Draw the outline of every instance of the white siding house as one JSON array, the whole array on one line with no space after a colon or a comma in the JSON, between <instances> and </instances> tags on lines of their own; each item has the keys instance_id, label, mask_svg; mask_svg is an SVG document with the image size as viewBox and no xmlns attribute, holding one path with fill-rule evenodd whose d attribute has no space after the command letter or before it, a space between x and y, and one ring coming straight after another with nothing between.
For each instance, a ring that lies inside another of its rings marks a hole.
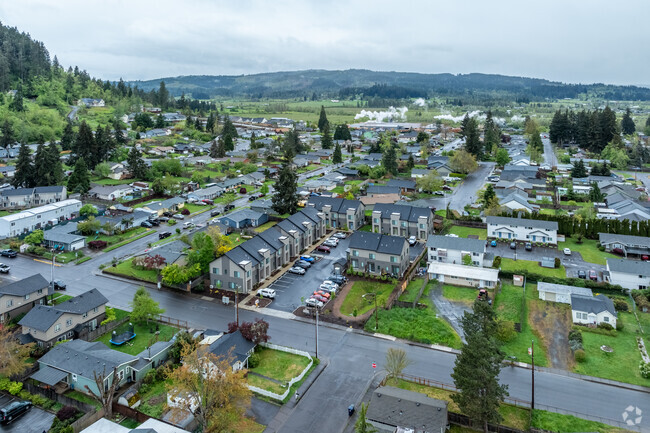
<instances>
[{"instance_id":1,"label":"white siding house","mask_svg":"<svg viewBox=\"0 0 650 433\"><path fill-rule=\"evenodd\" d=\"M525 242L539 242L557 245L557 234L558 226L557 222L504 217L488 216L487 221L488 238L494 238Z\"/></svg>"},{"instance_id":2,"label":"white siding house","mask_svg":"<svg viewBox=\"0 0 650 433\"><path fill-rule=\"evenodd\" d=\"M590 297L593 296L591 289L579 287L542 282L538 282L539 299L550 302L555 302L560 303L571 304L571 297L573 294Z\"/></svg>"},{"instance_id":3,"label":"white siding house","mask_svg":"<svg viewBox=\"0 0 650 433\"><path fill-rule=\"evenodd\" d=\"M574 323L589 325L597 325L601 323L607 323L616 328L617 315L612 300L606 296L601 294L594 297L575 295L571 295L572 317Z\"/></svg>"},{"instance_id":4,"label":"white siding house","mask_svg":"<svg viewBox=\"0 0 650 433\"><path fill-rule=\"evenodd\" d=\"M486 250L486 241L477 239L461 238L437 235L429 235L427 242L427 249L428 263L437 262L457 264L463 264L463 257L470 256L472 265L476 266L483 267Z\"/></svg>"},{"instance_id":5,"label":"white siding house","mask_svg":"<svg viewBox=\"0 0 650 433\"><path fill-rule=\"evenodd\" d=\"M457 264L436 262L429 263L428 271L430 279L436 279L440 282L454 285L480 288L489 287L495 287L498 281L498 269L467 266L461 264Z\"/></svg>"},{"instance_id":6,"label":"white siding house","mask_svg":"<svg viewBox=\"0 0 650 433\"><path fill-rule=\"evenodd\" d=\"M69 199L58 202L23 211L18 213L5 216L0 218L0 238L13 237L39 229L43 228L47 225L53 225L77 215L82 205L81 201L74 199Z\"/></svg>"},{"instance_id":7,"label":"white siding house","mask_svg":"<svg viewBox=\"0 0 650 433\"><path fill-rule=\"evenodd\" d=\"M613 259L607 258L607 269L609 273L609 279L612 284L617 284L629 290L643 290L650 287L650 262L632 260L628 259Z\"/></svg>"}]
</instances>

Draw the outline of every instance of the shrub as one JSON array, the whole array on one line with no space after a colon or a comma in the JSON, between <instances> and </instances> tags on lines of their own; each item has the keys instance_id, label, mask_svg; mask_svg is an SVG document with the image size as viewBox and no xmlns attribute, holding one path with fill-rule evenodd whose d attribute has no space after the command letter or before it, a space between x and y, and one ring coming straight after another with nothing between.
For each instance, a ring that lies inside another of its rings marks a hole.
<instances>
[{"instance_id":1,"label":"shrub","mask_svg":"<svg viewBox=\"0 0 650 433\"><path fill-rule=\"evenodd\" d=\"M12 395L16 395L22 390L23 384L22 382L11 382L8 388L8 390Z\"/></svg>"},{"instance_id":2,"label":"shrub","mask_svg":"<svg viewBox=\"0 0 650 433\"><path fill-rule=\"evenodd\" d=\"M105 248L108 244L106 241L100 240L96 240L88 242L88 247L91 249L101 249Z\"/></svg>"},{"instance_id":3,"label":"shrub","mask_svg":"<svg viewBox=\"0 0 650 433\"><path fill-rule=\"evenodd\" d=\"M570 340L579 341L581 344L583 341L582 333L578 330L574 330L576 329L569 331L568 338Z\"/></svg>"},{"instance_id":4,"label":"shrub","mask_svg":"<svg viewBox=\"0 0 650 433\"><path fill-rule=\"evenodd\" d=\"M59 410L56 415L57 418L62 421L65 421L72 418L76 415L78 411L75 407L69 406L65 406Z\"/></svg>"},{"instance_id":5,"label":"shrub","mask_svg":"<svg viewBox=\"0 0 650 433\"><path fill-rule=\"evenodd\" d=\"M256 368L260 363L260 356L258 353L254 353L254 354L250 356L248 360L248 364L249 368Z\"/></svg>"},{"instance_id":6,"label":"shrub","mask_svg":"<svg viewBox=\"0 0 650 433\"><path fill-rule=\"evenodd\" d=\"M169 219L167 222L168 225L171 226L175 225L178 222L174 219Z\"/></svg>"},{"instance_id":7,"label":"shrub","mask_svg":"<svg viewBox=\"0 0 650 433\"><path fill-rule=\"evenodd\" d=\"M599 245L598 248L601 252L604 252L605 251L605 247L601 245Z\"/></svg>"},{"instance_id":8,"label":"shrub","mask_svg":"<svg viewBox=\"0 0 650 433\"><path fill-rule=\"evenodd\" d=\"M618 320L616 325L616 329L617 331L621 331L624 330L624 325L622 321Z\"/></svg>"},{"instance_id":9,"label":"shrub","mask_svg":"<svg viewBox=\"0 0 650 433\"><path fill-rule=\"evenodd\" d=\"M8 388L11 382L7 377L0 377L0 390L8 390Z\"/></svg>"},{"instance_id":10,"label":"shrub","mask_svg":"<svg viewBox=\"0 0 650 433\"><path fill-rule=\"evenodd\" d=\"M581 363L586 361L586 354L584 350L583 349L579 349L574 352L574 357L576 361L576 362Z\"/></svg>"},{"instance_id":11,"label":"shrub","mask_svg":"<svg viewBox=\"0 0 650 433\"><path fill-rule=\"evenodd\" d=\"M185 216L189 215L190 213L190 211L188 209L184 208L181 210L181 214Z\"/></svg>"},{"instance_id":12,"label":"shrub","mask_svg":"<svg viewBox=\"0 0 650 433\"><path fill-rule=\"evenodd\" d=\"M602 322L597 325L597 327L600 329L611 330L609 331L614 330L614 328L611 324L603 322Z\"/></svg>"},{"instance_id":13,"label":"shrub","mask_svg":"<svg viewBox=\"0 0 650 433\"><path fill-rule=\"evenodd\" d=\"M153 383L156 379L156 370L149 370L145 375L143 379L143 383L145 384L149 384Z\"/></svg>"},{"instance_id":14,"label":"shrub","mask_svg":"<svg viewBox=\"0 0 650 433\"><path fill-rule=\"evenodd\" d=\"M101 325L103 325L110 322L115 320L116 318L116 314L114 308L108 307L108 305L105 309L106 317L101 323Z\"/></svg>"},{"instance_id":15,"label":"shrub","mask_svg":"<svg viewBox=\"0 0 650 433\"><path fill-rule=\"evenodd\" d=\"M503 342L507 342L512 340L515 336L516 333L514 327L514 322L507 320L502 320L498 322L496 334L497 339Z\"/></svg>"},{"instance_id":16,"label":"shrub","mask_svg":"<svg viewBox=\"0 0 650 433\"><path fill-rule=\"evenodd\" d=\"M569 340L569 345L572 351L582 350L583 348L583 346L581 342L576 340Z\"/></svg>"},{"instance_id":17,"label":"shrub","mask_svg":"<svg viewBox=\"0 0 650 433\"><path fill-rule=\"evenodd\" d=\"M629 307L626 301L622 299L616 298L613 299L614 306L616 311L628 311Z\"/></svg>"},{"instance_id":18,"label":"shrub","mask_svg":"<svg viewBox=\"0 0 650 433\"><path fill-rule=\"evenodd\" d=\"M560 268L561 264L561 262L560 258L556 257L554 260L554 267L556 268Z\"/></svg>"},{"instance_id":19,"label":"shrub","mask_svg":"<svg viewBox=\"0 0 650 433\"><path fill-rule=\"evenodd\" d=\"M21 242L17 240L13 240L9 242L9 248L17 251L20 249L21 243Z\"/></svg>"},{"instance_id":20,"label":"shrub","mask_svg":"<svg viewBox=\"0 0 650 433\"><path fill-rule=\"evenodd\" d=\"M501 256L496 256L493 261L493 268L497 269L500 268L502 260Z\"/></svg>"},{"instance_id":21,"label":"shrub","mask_svg":"<svg viewBox=\"0 0 650 433\"><path fill-rule=\"evenodd\" d=\"M644 362L642 360L639 366L640 372L643 378L650 378L650 362Z\"/></svg>"}]
</instances>

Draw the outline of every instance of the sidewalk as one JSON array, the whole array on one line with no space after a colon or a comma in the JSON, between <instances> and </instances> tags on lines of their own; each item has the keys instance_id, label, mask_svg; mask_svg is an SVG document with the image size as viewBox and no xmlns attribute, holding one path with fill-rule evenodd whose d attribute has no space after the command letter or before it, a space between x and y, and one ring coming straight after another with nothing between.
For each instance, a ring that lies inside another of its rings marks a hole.
<instances>
[{"instance_id":1,"label":"sidewalk","mask_svg":"<svg viewBox=\"0 0 650 433\"><path fill-rule=\"evenodd\" d=\"M374 391L379 385L381 381L382 372L376 372L373 376L368 382L365 392L359 400L355 402L355 411L353 415L349 417L348 422L341 432L344 433L355 433L355 424L358 418L359 410L362 404L368 404Z\"/></svg>"}]
</instances>

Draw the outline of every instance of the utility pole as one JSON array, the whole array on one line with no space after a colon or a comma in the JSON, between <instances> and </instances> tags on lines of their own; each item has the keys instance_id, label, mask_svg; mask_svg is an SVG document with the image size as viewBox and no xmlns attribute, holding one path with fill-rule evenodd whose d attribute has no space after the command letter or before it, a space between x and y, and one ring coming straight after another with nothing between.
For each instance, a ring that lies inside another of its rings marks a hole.
<instances>
[{"instance_id":1,"label":"utility pole","mask_svg":"<svg viewBox=\"0 0 650 433\"><path fill-rule=\"evenodd\" d=\"M531 399L531 410L535 410L535 396L534 375L535 368L534 359L534 340L531 340L531 353L532 365L532 369L531 374L532 372L531 391L532 396Z\"/></svg>"},{"instance_id":2,"label":"utility pole","mask_svg":"<svg viewBox=\"0 0 650 433\"><path fill-rule=\"evenodd\" d=\"M235 286L235 301L236 317L236 321L237 327L239 327L239 323L238 306L238 295L239 287L236 283Z\"/></svg>"},{"instance_id":3,"label":"utility pole","mask_svg":"<svg viewBox=\"0 0 650 433\"><path fill-rule=\"evenodd\" d=\"M316 320L315 325L316 323L315 334L315 357L318 358L318 328L319 314L319 310L317 306L315 308L314 306L316 313Z\"/></svg>"},{"instance_id":4,"label":"utility pole","mask_svg":"<svg viewBox=\"0 0 650 433\"><path fill-rule=\"evenodd\" d=\"M377 300L377 294L375 291L375 297L374 295L375 303L375 323L376 321L375 331L379 330L378 329L378 317Z\"/></svg>"}]
</instances>

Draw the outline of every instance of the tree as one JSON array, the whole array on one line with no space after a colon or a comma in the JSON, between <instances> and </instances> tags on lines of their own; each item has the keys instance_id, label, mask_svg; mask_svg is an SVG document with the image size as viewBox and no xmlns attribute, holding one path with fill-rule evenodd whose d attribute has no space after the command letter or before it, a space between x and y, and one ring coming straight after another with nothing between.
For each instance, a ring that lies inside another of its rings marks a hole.
<instances>
[{"instance_id":1,"label":"tree","mask_svg":"<svg viewBox=\"0 0 650 433\"><path fill-rule=\"evenodd\" d=\"M426 192L432 192L441 190L443 185L443 181L439 176L437 170L431 170L424 176L420 177L416 179L416 186Z\"/></svg>"},{"instance_id":2,"label":"tree","mask_svg":"<svg viewBox=\"0 0 650 433\"><path fill-rule=\"evenodd\" d=\"M98 214L98 209L93 205L88 203L88 204L83 205L79 211L79 215L85 217L94 216Z\"/></svg>"},{"instance_id":3,"label":"tree","mask_svg":"<svg viewBox=\"0 0 650 433\"><path fill-rule=\"evenodd\" d=\"M502 418L498 410L500 405L508 394L506 385L500 385L498 377L501 369L504 356L495 337L497 329L496 313L488 302L481 300L475 300L472 313L465 313L461 321L465 335L466 341L455 361L452 377L459 393L452 395L453 402L457 403L461 412L482 424L484 432L488 432L488 423L498 424Z\"/></svg>"},{"instance_id":4,"label":"tree","mask_svg":"<svg viewBox=\"0 0 650 433\"><path fill-rule=\"evenodd\" d=\"M334 134L334 140L352 140L352 138L347 124L341 124L336 127Z\"/></svg>"},{"instance_id":5,"label":"tree","mask_svg":"<svg viewBox=\"0 0 650 433\"><path fill-rule=\"evenodd\" d=\"M22 87L20 84L9 106L9 108L13 111L17 112L21 112L25 111L25 110L23 102L23 94Z\"/></svg>"},{"instance_id":6,"label":"tree","mask_svg":"<svg viewBox=\"0 0 650 433\"><path fill-rule=\"evenodd\" d=\"M483 196L482 201L484 205L484 207L488 207L489 203L491 203L492 200L496 198L496 194L492 185L492 184L488 183L484 192L483 191Z\"/></svg>"},{"instance_id":7,"label":"tree","mask_svg":"<svg viewBox=\"0 0 650 433\"><path fill-rule=\"evenodd\" d=\"M82 158L88 163L93 159L92 150L94 147L94 136L92 130L84 120L80 125L74 142L71 149L75 160Z\"/></svg>"},{"instance_id":8,"label":"tree","mask_svg":"<svg viewBox=\"0 0 650 433\"><path fill-rule=\"evenodd\" d=\"M332 158L332 162L335 164L338 164L343 162L341 146L337 143L335 146Z\"/></svg>"},{"instance_id":9,"label":"tree","mask_svg":"<svg viewBox=\"0 0 650 433\"><path fill-rule=\"evenodd\" d=\"M110 164L106 162L102 162L95 166L94 173L99 176L103 178L108 178L111 173L111 169Z\"/></svg>"},{"instance_id":10,"label":"tree","mask_svg":"<svg viewBox=\"0 0 650 433\"><path fill-rule=\"evenodd\" d=\"M223 126L222 130L222 134L225 135L230 135L232 139L233 138L238 138L239 136L237 131L235 127L229 117L226 115Z\"/></svg>"},{"instance_id":11,"label":"tree","mask_svg":"<svg viewBox=\"0 0 650 433\"><path fill-rule=\"evenodd\" d=\"M29 149L25 143L22 143L20 147L15 167L15 175L11 182L15 188L26 187L31 187L35 186L34 171L34 167L32 163L32 160Z\"/></svg>"},{"instance_id":12,"label":"tree","mask_svg":"<svg viewBox=\"0 0 650 433\"><path fill-rule=\"evenodd\" d=\"M465 145L464 147L466 151L475 156L476 160L480 160L483 155L483 146L480 140L480 135L478 127L478 121L474 118L470 118L465 128Z\"/></svg>"},{"instance_id":13,"label":"tree","mask_svg":"<svg viewBox=\"0 0 650 433\"><path fill-rule=\"evenodd\" d=\"M423 143L427 143L429 140L429 136L426 132L422 131L419 131L416 139L416 143L420 144Z\"/></svg>"},{"instance_id":14,"label":"tree","mask_svg":"<svg viewBox=\"0 0 650 433\"><path fill-rule=\"evenodd\" d=\"M285 156L280 170L278 174L278 179L274 187L276 191L272 198L272 208L279 214L292 214L296 213L298 207L297 184L298 177L293 167L293 154L289 151L285 150Z\"/></svg>"},{"instance_id":15,"label":"tree","mask_svg":"<svg viewBox=\"0 0 650 433\"><path fill-rule=\"evenodd\" d=\"M229 134L225 134L223 138L224 148L226 152L229 151L234 151L234 146L233 137Z\"/></svg>"},{"instance_id":16,"label":"tree","mask_svg":"<svg viewBox=\"0 0 650 433\"><path fill-rule=\"evenodd\" d=\"M209 272L209 265L214 259L214 244L212 238L205 233L200 232L195 234L192 240L192 249L188 255L188 264L191 266L198 263L201 273L205 273Z\"/></svg>"},{"instance_id":17,"label":"tree","mask_svg":"<svg viewBox=\"0 0 650 433\"><path fill-rule=\"evenodd\" d=\"M539 128L537 123L534 119L529 116L526 116L524 124L524 134L528 136L532 136L534 133L538 132Z\"/></svg>"},{"instance_id":18,"label":"tree","mask_svg":"<svg viewBox=\"0 0 650 433\"><path fill-rule=\"evenodd\" d=\"M414 158L412 152L409 156L407 163L407 167L410 171L411 170L414 168L415 163Z\"/></svg>"},{"instance_id":19,"label":"tree","mask_svg":"<svg viewBox=\"0 0 650 433\"><path fill-rule=\"evenodd\" d=\"M455 152L454 154L449 160L450 167L456 172L465 174L470 173L476 170L478 166L475 156L466 151L461 149Z\"/></svg>"},{"instance_id":20,"label":"tree","mask_svg":"<svg viewBox=\"0 0 650 433\"><path fill-rule=\"evenodd\" d=\"M499 148L496 154L496 161L498 165L503 167L504 166L509 163L511 159L508 152L505 148Z\"/></svg>"},{"instance_id":21,"label":"tree","mask_svg":"<svg viewBox=\"0 0 650 433\"><path fill-rule=\"evenodd\" d=\"M107 375L105 368L102 373L97 373L97 369L93 369L93 377L96 387L92 390L88 385L84 385L85 389L87 390L91 397L98 401L104 410L105 416L112 419L112 405L115 392L119 386L119 380L116 365L111 373ZM110 385L107 384L110 380Z\"/></svg>"},{"instance_id":22,"label":"tree","mask_svg":"<svg viewBox=\"0 0 650 433\"><path fill-rule=\"evenodd\" d=\"M355 422L354 431L356 433L376 433L377 431L372 424L367 421L366 416L368 404L362 403L359 409L359 413L357 421Z\"/></svg>"},{"instance_id":23,"label":"tree","mask_svg":"<svg viewBox=\"0 0 650 433\"><path fill-rule=\"evenodd\" d=\"M161 271L162 279L165 284L174 285L183 284L187 282L191 279L201 274L199 264L192 266L181 266L178 264L173 264L165 267Z\"/></svg>"},{"instance_id":24,"label":"tree","mask_svg":"<svg viewBox=\"0 0 650 433\"><path fill-rule=\"evenodd\" d=\"M644 131L645 135L650 135L650 116L646 119Z\"/></svg>"},{"instance_id":25,"label":"tree","mask_svg":"<svg viewBox=\"0 0 650 433\"><path fill-rule=\"evenodd\" d=\"M321 108L318 123L318 128L320 131L322 133L326 124L329 124L325 110L324 106L321 106Z\"/></svg>"},{"instance_id":26,"label":"tree","mask_svg":"<svg viewBox=\"0 0 650 433\"><path fill-rule=\"evenodd\" d=\"M44 234L43 230L38 229L40 230L35 230L29 234L24 238L24 241L29 244L35 246L41 245L43 243L44 239Z\"/></svg>"},{"instance_id":27,"label":"tree","mask_svg":"<svg viewBox=\"0 0 650 433\"><path fill-rule=\"evenodd\" d=\"M574 178L582 178L587 177L587 172L583 161L580 159L575 162L573 167L571 170L571 177Z\"/></svg>"},{"instance_id":28,"label":"tree","mask_svg":"<svg viewBox=\"0 0 650 433\"><path fill-rule=\"evenodd\" d=\"M238 328L244 338L256 344L259 344L263 342L267 342L270 340L270 336L268 334L269 323L262 319L256 317L255 322L242 322ZM229 333L231 329L236 327L236 321L232 327L233 323L229 324Z\"/></svg>"},{"instance_id":29,"label":"tree","mask_svg":"<svg viewBox=\"0 0 650 433\"><path fill-rule=\"evenodd\" d=\"M222 158L226 156L226 151L224 142L222 136L219 137L213 140L210 149L210 157L215 158Z\"/></svg>"},{"instance_id":30,"label":"tree","mask_svg":"<svg viewBox=\"0 0 650 433\"><path fill-rule=\"evenodd\" d=\"M484 146L487 152L490 153L494 152L497 147L500 143L501 131L499 127L493 119L491 110L488 110L484 127Z\"/></svg>"},{"instance_id":31,"label":"tree","mask_svg":"<svg viewBox=\"0 0 650 433\"><path fill-rule=\"evenodd\" d=\"M398 162L396 150L392 144L388 144L385 148L383 153L382 160L382 165L385 170L390 173L394 175L398 175Z\"/></svg>"},{"instance_id":32,"label":"tree","mask_svg":"<svg viewBox=\"0 0 650 433\"><path fill-rule=\"evenodd\" d=\"M90 215L86 220L82 221L77 224L77 229L81 234L86 235L92 235L98 233L101 229L101 221L95 219L94 215Z\"/></svg>"},{"instance_id":33,"label":"tree","mask_svg":"<svg viewBox=\"0 0 650 433\"><path fill-rule=\"evenodd\" d=\"M8 116L7 116L4 121L0 129L2 133L2 137L0 140L0 146L6 149L10 145L14 143L15 139L13 129Z\"/></svg>"},{"instance_id":34,"label":"tree","mask_svg":"<svg viewBox=\"0 0 650 433\"><path fill-rule=\"evenodd\" d=\"M630 159L623 143L619 136L615 136L613 142L608 143L606 147L601 151L601 157L605 159L610 161L610 163L614 168L621 169L626 169L629 163Z\"/></svg>"},{"instance_id":35,"label":"tree","mask_svg":"<svg viewBox=\"0 0 650 433\"><path fill-rule=\"evenodd\" d=\"M158 114L160 115L156 116L156 120L154 126L156 128L164 128L166 125L163 117L162 114Z\"/></svg>"},{"instance_id":36,"label":"tree","mask_svg":"<svg viewBox=\"0 0 650 433\"><path fill-rule=\"evenodd\" d=\"M159 105L162 110L166 109L169 103L169 92L166 88L165 82L161 80L159 87L158 93L157 94L157 98L155 102Z\"/></svg>"},{"instance_id":37,"label":"tree","mask_svg":"<svg viewBox=\"0 0 650 433\"><path fill-rule=\"evenodd\" d=\"M261 188L260 191L261 194L268 194L269 192L269 188L268 184L264 183Z\"/></svg>"},{"instance_id":38,"label":"tree","mask_svg":"<svg viewBox=\"0 0 650 433\"><path fill-rule=\"evenodd\" d=\"M395 379L412 363L407 357L406 352L402 349L393 348L389 348L386 355L385 366L384 370L386 371L386 379Z\"/></svg>"},{"instance_id":39,"label":"tree","mask_svg":"<svg viewBox=\"0 0 650 433\"><path fill-rule=\"evenodd\" d=\"M231 238L221 232L218 227L214 226L210 226L206 232L212 239L214 247L214 254L216 258L220 257L233 248L233 243Z\"/></svg>"},{"instance_id":40,"label":"tree","mask_svg":"<svg viewBox=\"0 0 650 433\"><path fill-rule=\"evenodd\" d=\"M635 133L636 127L635 123L631 115L630 108L627 108L625 113L621 121L621 130L624 135L630 135Z\"/></svg>"},{"instance_id":41,"label":"tree","mask_svg":"<svg viewBox=\"0 0 650 433\"><path fill-rule=\"evenodd\" d=\"M231 354L225 356L217 356L209 351L209 345L197 345L182 343L183 347L181 351L182 365L169 373L169 382L168 395L179 403L178 408L172 408L172 416L176 415L173 411L192 411L199 424L199 431L210 433L231 431L235 423L241 419L250 403L251 393L244 378L245 370L235 370L231 367L234 360Z\"/></svg>"},{"instance_id":42,"label":"tree","mask_svg":"<svg viewBox=\"0 0 650 433\"><path fill-rule=\"evenodd\" d=\"M148 325L150 319L153 319L157 316L165 312L165 310L159 307L159 303L152 299L149 293L145 287L140 286L134 295L132 302L130 304L132 311L130 315L132 321L138 322L146 321Z\"/></svg>"},{"instance_id":43,"label":"tree","mask_svg":"<svg viewBox=\"0 0 650 433\"><path fill-rule=\"evenodd\" d=\"M210 112L210 113L207 119L206 126L206 132L210 132L210 133L214 134L216 127L216 118L213 112Z\"/></svg>"},{"instance_id":44,"label":"tree","mask_svg":"<svg viewBox=\"0 0 650 433\"><path fill-rule=\"evenodd\" d=\"M324 126L323 127L322 132L321 145L322 149L330 149L332 146L332 137L330 131L330 127L329 122L326 122Z\"/></svg>"},{"instance_id":45,"label":"tree","mask_svg":"<svg viewBox=\"0 0 650 433\"><path fill-rule=\"evenodd\" d=\"M462 121L460 126L461 128L460 137L466 137L466 132L467 126L470 120L469 114L467 113L466 113Z\"/></svg>"},{"instance_id":46,"label":"tree","mask_svg":"<svg viewBox=\"0 0 650 433\"><path fill-rule=\"evenodd\" d=\"M12 331L9 327L0 327L0 375L7 377L23 373L27 365L26 362L29 357L34 344L32 343L24 345L19 342Z\"/></svg>"},{"instance_id":47,"label":"tree","mask_svg":"<svg viewBox=\"0 0 650 433\"><path fill-rule=\"evenodd\" d=\"M114 136L115 140L118 145L125 145L128 141L123 132L122 125L122 123L117 119L115 119L113 123L114 132Z\"/></svg>"},{"instance_id":48,"label":"tree","mask_svg":"<svg viewBox=\"0 0 650 433\"><path fill-rule=\"evenodd\" d=\"M147 175L147 167L141 155L140 151L134 145L129 152L127 158L127 168L133 177L137 179L144 179Z\"/></svg>"}]
</instances>

